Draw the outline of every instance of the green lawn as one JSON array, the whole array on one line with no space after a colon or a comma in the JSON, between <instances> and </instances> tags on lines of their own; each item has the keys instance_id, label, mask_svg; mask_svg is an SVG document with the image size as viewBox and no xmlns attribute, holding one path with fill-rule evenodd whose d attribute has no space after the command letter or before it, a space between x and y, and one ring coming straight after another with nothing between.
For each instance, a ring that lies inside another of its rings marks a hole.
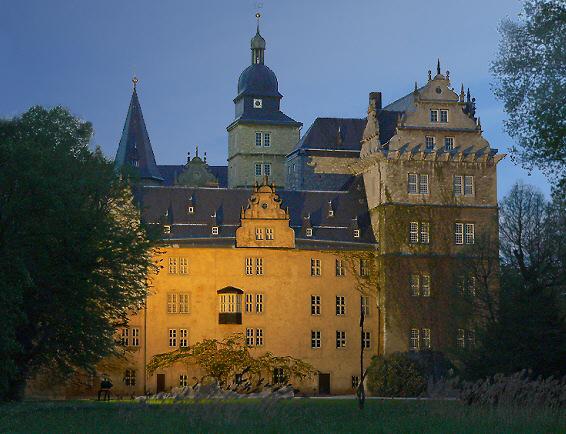
<instances>
[{"instance_id":1,"label":"green lawn","mask_svg":"<svg viewBox=\"0 0 566 434\"><path fill-rule=\"evenodd\" d=\"M144 404L121 402L104 403L85 401L59 402L30 402L0 405L0 432L51 433L75 432L86 433L106 433L243 432L273 433L292 432L313 432L320 433L343 432L457 433L524 433L566 432L566 413L526 409L518 410L498 410L469 408L457 402L407 401L368 401L365 411L358 410L355 400L325 400L303 399L277 402L253 400L231 401L211 401L196 403L168 403Z\"/></svg>"}]
</instances>

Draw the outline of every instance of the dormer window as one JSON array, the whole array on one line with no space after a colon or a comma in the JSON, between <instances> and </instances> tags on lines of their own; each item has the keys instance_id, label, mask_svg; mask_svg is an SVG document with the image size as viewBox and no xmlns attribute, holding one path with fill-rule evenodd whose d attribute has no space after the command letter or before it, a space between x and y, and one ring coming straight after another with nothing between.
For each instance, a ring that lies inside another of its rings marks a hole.
<instances>
[{"instance_id":1,"label":"dormer window","mask_svg":"<svg viewBox=\"0 0 566 434\"><path fill-rule=\"evenodd\" d=\"M194 206L188 206L187 210L188 214L194 214Z\"/></svg>"},{"instance_id":2,"label":"dormer window","mask_svg":"<svg viewBox=\"0 0 566 434\"><path fill-rule=\"evenodd\" d=\"M329 209L328 213L328 217L333 217L334 215L334 211L335 210Z\"/></svg>"},{"instance_id":3,"label":"dormer window","mask_svg":"<svg viewBox=\"0 0 566 434\"><path fill-rule=\"evenodd\" d=\"M211 230L211 234L214 235L218 235L219 233L219 227L217 226L212 226Z\"/></svg>"},{"instance_id":4,"label":"dormer window","mask_svg":"<svg viewBox=\"0 0 566 434\"><path fill-rule=\"evenodd\" d=\"M353 234L354 238L360 238L360 230L358 229L354 229Z\"/></svg>"},{"instance_id":5,"label":"dormer window","mask_svg":"<svg viewBox=\"0 0 566 434\"><path fill-rule=\"evenodd\" d=\"M253 107L257 109L261 109L262 107L262 99L254 99L253 102Z\"/></svg>"},{"instance_id":6,"label":"dormer window","mask_svg":"<svg viewBox=\"0 0 566 434\"><path fill-rule=\"evenodd\" d=\"M166 234L170 234L171 232L171 226L169 225L163 225L163 233Z\"/></svg>"},{"instance_id":7,"label":"dormer window","mask_svg":"<svg viewBox=\"0 0 566 434\"><path fill-rule=\"evenodd\" d=\"M305 232L305 235L308 237L312 237L313 233L313 232L312 228L307 228Z\"/></svg>"}]
</instances>

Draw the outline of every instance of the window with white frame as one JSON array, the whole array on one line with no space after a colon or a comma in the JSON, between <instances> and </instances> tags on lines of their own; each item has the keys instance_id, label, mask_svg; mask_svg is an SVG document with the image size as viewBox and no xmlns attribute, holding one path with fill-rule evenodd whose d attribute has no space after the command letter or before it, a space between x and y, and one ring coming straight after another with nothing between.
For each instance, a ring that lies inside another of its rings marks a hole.
<instances>
[{"instance_id":1,"label":"window with white frame","mask_svg":"<svg viewBox=\"0 0 566 434\"><path fill-rule=\"evenodd\" d=\"M438 110L434 109L431 109L430 112L430 122L432 122L434 123L438 122Z\"/></svg>"},{"instance_id":2,"label":"window with white frame","mask_svg":"<svg viewBox=\"0 0 566 434\"><path fill-rule=\"evenodd\" d=\"M255 176L261 176L262 174L262 164L260 163L255 163Z\"/></svg>"},{"instance_id":3,"label":"window with white frame","mask_svg":"<svg viewBox=\"0 0 566 434\"><path fill-rule=\"evenodd\" d=\"M370 274L369 264L369 260L368 259L360 258L359 264L360 270L359 272L361 277L368 277Z\"/></svg>"},{"instance_id":4,"label":"window with white frame","mask_svg":"<svg viewBox=\"0 0 566 434\"><path fill-rule=\"evenodd\" d=\"M246 257L245 260L245 274L248 275L253 275L253 269L254 271L253 262L253 258L251 257Z\"/></svg>"},{"instance_id":5,"label":"window with white frame","mask_svg":"<svg viewBox=\"0 0 566 434\"><path fill-rule=\"evenodd\" d=\"M409 349L413 351L419 350L420 344L420 331L418 328L415 328L411 329L410 334Z\"/></svg>"},{"instance_id":6,"label":"window with white frame","mask_svg":"<svg viewBox=\"0 0 566 434\"><path fill-rule=\"evenodd\" d=\"M364 349L368 349L371 348L371 332L369 331L364 331L362 335L362 346Z\"/></svg>"},{"instance_id":7,"label":"window with white frame","mask_svg":"<svg viewBox=\"0 0 566 434\"><path fill-rule=\"evenodd\" d=\"M259 293L260 294L256 294L255 311L257 314L263 313L264 307L264 298L263 294Z\"/></svg>"},{"instance_id":8,"label":"window with white frame","mask_svg":"<svg viewBox=\"0 0 566 434\"><path fill-rule=\"evenodd\" d=\"M306 228L305 233L306 236L308 237L312 237L313 233L313 232L312 228Z\"/></svg>"},{"instance_id":9,"label":"window with white frame","mask_svg":"<svg viewBox=\"0 0 566 434\"><path fill-rule=\"evenodd\" d=\"M259 257L254 258L252 257L245 257L245 275L254 275L254 273L257 275L263 275L264 271L264 265L263 258Z\"/></svg>"},{"instance_id":10,"label":"window with white frame","mask_svg":"<svg viewBox=\"0 0 566 434\"><path fill-rule=\"evenodd\" d=\"M180 374L179 377L179 387L184 387L188 386L188 375L186 374Z\"/></svg>"},{"instance_id":11,"label":"window with white frame","mask_svg":"<svg viewBox=\"0 0 566 434\"><path fill-rule=\"evenodd\" d=\"M253 346L254 344L254 329L252 328L246 328L246 345L249 346Z\"/></svg>"},{"instance_id":12,"label":"window with white frame","mask_svg":"<svg viewBox=\"0 0 566 434\"><path fill-rule=\"evenodd\" d=\"M129 329L126 327L121 329L121 337L120 341L122 346L129 346Z\"/></svg>"},{"instance_id":13,"label":"window with white frame","mask_svg":"<svg viewBox=\"0 0 566 434\"><path fill-rule=\"evenodd\" d=\"M475 192L474 187L474 175L455 175L453 183L454 187L454 196L474 196Z\"/></svg>"},{"instance_id":14,"label":"window with white frame","mask_svg":"<svg viewBox=\"0 0 566 434\"><path fill-rule=\"evenodd\" d=\"M172 314L189 314L189 293L167 293L167 313Z\"/></svg>"},{"instance_id":15,"label":"window with white frame","mask_svg":"<svg viewBox=\"0 0 566 434\"><path fill-rule=\"evenodd\" d=\"M170 274L176 274L178 270L177 267L178 264L177 259L176 257L170 257L169 260L169 265L168 269Z\"/></svg>"},{"instance_id":16,"label":"window with white frame","mask_svg":"<svg viewBox=\"0 0 566 434\"><path fill-rule=\"evenodd\" d=\"M188 206L187 209L187 213L190 214L194 214L194 206Z\"/></svg>"},{"instance_id":17,"label":"window with white frame","mask_svg":"<svg viewBox=\"0 0 566 434\"><path fill-rule=\"evenodd\" d=\"M263 174L266 176L271 176L271 163L264 163L263 168Z\"/></svg>"},{"instance_id":18,"label":"window with white frame","mask_svg":"<svg viewBox=\"0 0 566 434\"><path fill-rule=\"evenodd\" d=\"M255 260L255 266L256 275L262 275L264 274L263 263L263 258L259 257Z\"/></svg>"},{"instance_id":19,"label":"window with white frame","mask_svg":"<svg viewBox=\"0 0 566 434\"><path fill-rule=\"evenodd\" d=\"M175 293L168 293L167 296L167 313L177 313L178 304L177 303L177 294Z\"/></svg>"},{"instance_id":20,"label":"window with white frame","mask_svg":"<svg viewBox=\"0 0 566 434\"><path fill-rule=\"evenodd\" d=\"M450 151L454 149L454 137L445 137L444 140L444 148L446 151Z\"/></svg>"},{"instance_id":21,"label":"window with white frame","mask_svg":"<svg viewBox=\"0 0 566 434\"><path fill-rule=\"evenodd\" d=\"M474 244L475 240L475 224L471 223L455 223L455 242L457 245L468 244Z\"/></svg>"},{"instance_id":22,"label":"window with white frame","mask_svg":"<svg viewBox=\"0 0 566 434\"><path fill-rule=\"evenodd\" d=\"M274 232L273 228L266 228L265 230L266 240L274 240Z\"/></svg>"},{"instance_id":23,"label":"window with white frame","mask_svg":"<svg viewBox=\"0 0 566 434\"><path fill-rule=\"evenodd\" d=\"M138 328L131 328L132 341L132 345L133 347L137 347L140 346L140 329Z\"/></svg>"},{"instance_id":24,"label":"window with white frame","mask_svg":"<svg viewBox=\"0 0 566 434\"><path fill-rule=\"evenodd\" d=\"M188 314L189 312L189 294L187 293L180 293L178 296L179 303L179 307L178 312L181 314Z\"/></svg>"},{"instance_id":25,"label":"window with white frame","mask_svg":"<svg viewBox=\"0 0 566 434\"><path fill-rule=\"evenodd\" d=\"M186 348L189 346L188 341L188 329L179 329L179 343L181 348Z\"/></svg>"},{"instance_id":26,"label":"window with white frame","mask_svg":"<svg viewBox=\"0 0 566 434\"><path fill-rule=\"evenodd\" d=\"M123 380L125 385L128 386L135 386L136 384L136 371L133 369L126 369L125 372Z\"/></svg>"},{"instance_id":27,"label":"window with white frame","mask_svg":"<svg viewBox=\"0 0 566 434\"><path fill-rule=\"evenodd\" d=\"M430 228L428 222L409 222L409 243L414 244L429 244L430 240Z\"/></svg>"},{"instance_id":28,"label":"window with white frame","mask_svg":"<svg viewBox=\"0 0 566 434\"><path fill-rule=\"evenodd\" d=\"M311 348L316 349L321 348L321 331L319 330L311 330Z\"/></svg>"},{"instance_id":29,"label":"window with white frame","mask_svg":"<svg viewBox=\"0 0 566 434\"><path fill-rule=\"evenodd\" d=\"M419 242L419 223L417 222L410 222L409 227L409 241L411 244L415 244Z\"/></svg>"},{"instance_id":30,"label":"window with white frame","mask_svg":"<svg viewBox=\"0 0 566 434\"><path fill-rule=\"evenodd\" d=\"M442 110L441 108L440 113L440 122L445 123L449 122L448 121L448 110Z\"/></svg>"},{"instance_id":31,"label":"window with white frame","mask_svg":"<svg viewBox=\"0 0 566 434\"><path fill-rule=\"evenodd\" d=\"M241 307L242 299L241 294L228 293L226 294L220 294L220 313L241 313Z\"/></svg>"},{"instance_id":32,"label":"window with white frame","mask_svg":"<svg viewBox=\"0 0 566 434\"><path fill-rule=\"evenodd\" d=\"M353 237L356 238L360 238L360 230L358 229L354 229L353 232Z\"/></svg>"},{"instance_id":33,"label":"window with white frame","mask_svg":"<svg viewBox=\"0 0 566 434\"><path fill-rule=\"evenodd\" d=\"M360 297L361 301L361 310L366 317L370 315L370 297L368 296L363 295Z\"/></svg>"},{"instance_id":34,"label":"window with white frame","mask_svg":"<svg viewBox=\"0 0 566 434\"><path fill-rule=\"evenodd\" d=\"M419 194L429 194L429 178L428 174L419 174Z\"/></svg>"},{"instance_id":35,"label":"window with white frame","mask_svg":"<svg viewBox=\"0 0 566 434\"><path fill-rule=\"evenodd\" d=\"M168 330L169 342L169 347L174 348L178 347L177 346L177 330L175 329L170 329Z\"/></svg>"},{"instance_id":36,"label":"window with white frame","mask_svg":"<svg viewBox=\"0 0 566 434\"><path fill-rule=\"evenodd\" d=\"M214 235L218 235L219 233L219 227L217 226L212 226L211 230L211 234Z\"/></svg>"},{"instance_id":37,"label":"window with white frame","mask_svg":"<svg viewBox=\"0 0 566 434\"><path fill-rule=\"evenodd\" d=\"M346 346L346 332L344 331L336 331L336 348L345 348Z\"/></svg>"},{"instance_id":38,"label":"window with white frame","mask_svg":"<svg viewBox=\"0 0 566 434\"><path fill-rule=\"evenodd\" d=\"M473 196L474 194L474 176L472 175L465 175L464 178L464 195L467 196Z\"/></svg>"},{"instance_id":39,"label":"window with white frame","mask_svg":"<svg viewBox=\"0 0 566 434\"><path fill-rule=\"evenodd\" d=\"M344 276L345 274L345 272L343 260L337 258L335 263L336 265L336 276Z\"/></svg>"},{"instance_id":40,"label":"window with white frame","mask_svg":"<svg viewBox=\"0 0 566 434\"><path fill-rule=\"evenodd\" d=\"M261 147L262 145L262 132L256 132L255 135L255 144L257 147Z\"/></svg>"},{"instance_id":41,"label":"window with white frame","mask_svg":"<svg viewBox=\"0 0 566 434\"><path fill-rule=\"evenodd\" d=\"M255 230L255 236L256 240L263 240L264 236L263 228L259 227L256 227Z\"/></svg>"},{"instance_id":42,"label":"window with white frame","mask_svg":"<svg viewBox=\"0 0 566 434\"><path fill-rule=\"evenodd\" d=\"M422 244L429 244L430 239L429 236L429 223L427 222L421 222L420 225L420 235L419 242Z\"/></svg>"},{"instance_id":43,"label":"window with white frame","mask_svg":"<svg viewBox=\"0 0 566 434\"><path fill-rule=\"evenodd\" d=\"M264 345L264 336L263 329L259 328L256 329L255 344L256 346L260 346Z\"/></svg>"},{"instance_id":44,"label":"window with white frame","mask_svg":"<svg viewBox=\"0 0 566 434\"><path fill-rule=\"evenodd\" d=\"M408 193L411 194L417 194L418 192L418 174L414 173L408 173Z\"/></svg>"},{"instance_id":45,"label":"window with white frame","mask_svg":"<svg viewBox=\"0 0 566 434\"><path fill-rule=\"evenodd\" d=\"M435 146L435 137L433 136L425 136L425 145L427 150L433 150Z\"/></svg>"},{"instance_id":46,"label":"window with white frame","mask_svg":"<svg viewBox=\"0 0 566 434\"><path fill-rule=\"evenodd\" d=\"M317 295L311 295L311 315L320 315L321 313L321 296Z\"/></svg>"},{"instance_id":47,"label":"window with white frame","mask_svg":"<svg viewBox=\"0 0 566 434\"><path fill-rule=\"evenodd\" d=\"M423 328L422 331L422 349L430 349L431 347L431 330L427 328Z\"/></svg>"},{"instance_id":48,"label":"window with white frame","mask_svg":"<svg viewBox=\"0 0 566 434\"><path fill-rule=\"evenodd\" d=\"M313 276L317 277L321 276L321 259L311 258L311 276Z\"/></svg>"},{"instance_id":49,"label":"window with white frame","mask_svg":"<svg viewBox=\"0 0 566 434\"><path fill-rule=\"evenodd\" d=\"M253 300L254 298L252 293L246 293L245 296L245 312L248 313L252 313L253 311Z\"/></svg>"},{"instance_id":50,"label":"window with white frame","mask_svg":"<svg viewBox=\"0 0 566 434\"><path fill-rule=\"evenodd\" d=\"M179 274L188 274L189 270L188 258L184 257L180 257L179 260Z\"/></svg>"},{"instance_id":51,"label":"window with white frame","mask_svg":"<svg viewBox=\"0 0 566 434\"><path fill-rule=\"evenodd\" d=\"M345 311L346 305L345 300L345 296L336 296L336 314L337 316L341 316L345 315Z\"/></svg>"},{"instance_id":52,"label":"window with white frame","mask_svg":"<svg viewBox=\"0 0 566 434\"><path fill-rule=\"evenodd\" d=\"M263 135L263 146L266 147L270 147L271 143L270 137L271 137L270 133L268 132L264 132Z\"/></svg>"}]
</instances>

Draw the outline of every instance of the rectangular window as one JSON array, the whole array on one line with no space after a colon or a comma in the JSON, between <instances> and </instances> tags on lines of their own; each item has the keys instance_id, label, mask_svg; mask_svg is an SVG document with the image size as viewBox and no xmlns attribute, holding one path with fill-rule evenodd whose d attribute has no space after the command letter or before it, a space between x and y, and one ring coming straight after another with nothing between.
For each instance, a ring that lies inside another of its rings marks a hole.
<instances>
[{"instance_id":1,"label":"rectangular window","mask_svg":"<svg viewBox=\"0 0 566 434\"><path fill-rule=\"evenodd\" d=\"M263 135L263 146L266 147L270 147L271 142L270 141L270 134L269 132L265 132Z\"/></svg>"},{"instance_id":2,"label":"rectangular window","mask_svg":"<svg viewBox=\"0 0 566 434\"><path fill-rule=\"evenodd\" d=\"M256 331L255 345L258 346L262 346L264 343L264 338L263 329L258 328Z\"/></svg>"},{"instance_id":3,"label":"rectangular window","mask_svg":"<svg viewBox=\"0 0 566 434\"><path fill-rule=\"evenodd\" d=\"M430 110L430 122L438 122L438 110Z\"/></svg>"},{"instance_id":4,"label":"rectangular window","mask_svg":"<svg viewBox=\"0 0 566 434\"><path fill-rule=\"evenodd\" d=\"M462 223L455 223L455 244L460 245L464 244L464 224Z\"/></svg>"},{"instance_id":5,"label":"rectangular window","mask_svg":"<svg viewBox=\"0 0 566 434\"><path fill-rule=\"evenodd\" d=\"M318 330L311 330L311 348L316 349L321 348L321 332Z\"/></svg>"},{"instance_id":6,"label":"rectangular window","mask_svg":"<svg viewBox=\"0 0 566 434\"><path fill-rule=\"evenodd\" d=\"M427 328L423 328L422 331L422 348L425 349L430 349L431 347L431 330Z\"/></svg>"},{"instance_id":7,"label":"rectangular window","mask_svg":"<svg viewBox=\"0 0 566 434\"><path fill-rule=\"evenodd\" d=\"M306 236L308 237L312 237L313 233L313 232L312 228L306 228L305 233Z\"/></svg>"},{"instance_id":8,"label":"rectangular window","mask_svg":"<svg viewBox=\"0 0 566 434\"><path fill-rule=\"evenodd\" d=\"M353 234L354 238L359 238L360 236L360 230L358 229L354 229Z\"/></svg>"},{"instance_id":9,"label":"rectangular window","mask_svg":"<svg viewBox=\"0 0 566 434\"><path fill-rule=\"evenodd\" d=\"M249 293L246 293L245 296L245 312L248 313L252 313L253 311L253 294Z\"/></svg>"},{"instance_id":10,"label":"rectangular window","mask_svg":"<svg viewBox=\"0 0 566 434\"><path fill-rule=\"evenodd\" d=\"M336 296L336 315L341 316L345 315L345 306L346 308L345 301L345 297L343 296Z\"/></svg>"},{"instance_id":11,"label":"rectangular window","mask_svg":"<svg viewBox=\"0 0 566 434\"><path fill-rule=\"evenodd\" d=\"M311 315L320 315L321 313L321 297L318 295L311 295Z\"/></svg>"},{"instance_id":12,"label":"rectangular window","mask_svg":"<svg viewBox=\"0 0 566 434\"><path fill-rule=\"evenodd\" d=\"M344 276L345 274L344 265L343 260L337 258L335 263L336 265L336 276Z\"/></svg>"},{"instance_id":13,"label":"rectangular window","mask_svg":"<svg viewBox=\"0 0 566 434\"><path fill-rule=\"evenodd\" d=\"M276 384L282 384L286 383L287 379L284 371L283 368L274 368L273 373L273 383Z\"/></svg>"},{"instance_id":14,"label":"rectangular window","mask_svg":"<svg viewBox=\"0 0 566 434\"><path fill-rule=\"evenodd\" d=\"M431 136L426 136L425 139L425 145L427 150L433 150L435 146L435 137Z\"/></svg>"},{"instance_id":15,"label":"rectangular window","mask_svg":"<svg viewBox=\"0 0 566 434\"><path fill-rule=\"evenodd\" d=\"M181 314L188 314L189 312L189 294L185 293L182 293L178 295L179 305L178 312Z\"/></svg>"},{"instance_id":16,"label":"rectangular window","mask_svg":"<svg viewBox=\"0 0 566 434\"><path fill-rule=\"evenodd\" d=\"M132 346L136 347L140 346L140 329L138 328L133 328L131 329L132 341Z\"/></svg>"},{"instance_id":17,"label":"rectangular window","mask_svg":"<svg viewBox=\"0 0 566 434\"><path fill-rule=\"evenodd\" d=\"M336 348L342 348L346 347L346 332L344 331L336 331Z\"/></svg>"},{"instance_id":18,"label":"rectangular window","mask_svg":"<svg viewBox=\"0 0 566 434\"><path fill-rule=\"evenodd\" d=\"M475 224L467 223L466 223L464 227L465 240L465 244L474 244L475 240Z\"/></svg>"},{"instance_id":19,"label":"rectangular window","mask_svg":"<svg viewBox=\"0 0 566 434\"><path fill-rule=\"evenodd\" d=\"M408 193L411 194L417 194L418 192L418 174L414 173L408 173Z\"/></svg>"},{"instance_id":20,"label":"rectangular window","mask_svg":"<svg viewBox=\"0 0 566 434\"><path fill-rule=\"evenodd\" d=\"M458 329L457 332L457 347L462 349L465 348L465 330L463 329Z\"/></svg>"},{"instance_id":21,"label":"rectangular window","mask_svg":"<svg viewBox=\"0 0 566 434\"><path fill-rule=\"evenodd\" d=\"M419 242L419 223L417 222L410 222L409 229L409 242L413 244L415 244Z\"/></svg>"},{"instance_id":22,"label":"rectangular window","mask_svg":"<svg viewBox=\"0 0 566 434\"><path fill-rule=\"evenodd\" d=\"M471 176L468 175L464 176L464 195L467 196L473 196L474 194L474 176Z\"/></svg>"},{"instance_id":23,"label":"rectangular window","mask_svg":"<svg viewBox=\"0 0 566 434\"><path fill-rule=\"evenodd\" d=\"M168 293L167 296L167 313L177 313L177 294L173 293Z\"/></svg>"},{"instance_id":24,"label":"rectangular window","mask_svg":"<svg viewBox=\"0 0 566 434\"><path fill-rule=\"evenodd\" d=\"M264 175L266 176L270 176L271 174L271 164L269 163L267 163L263 165L264 171Z\"/></svg>"},{"instance_id":25,"label":"rectangular window","mask_svg":"<svg viewBox=\"0 0 566 434\"><path fill-rule=\"evenodd\" d=\"M445 151L450 151L454 149L454 137L445 137L444 140L444 147ZM447 121L442 121L445 122Z\"/></svg>"},{"instance_id":26,"label":"rectangular window","mask_svg":"<svg viewBox=\"0 0 566 434\"><path fill-rule=\"evenodd\" d=\"M129 329L127 328L122 328L121 331L121 345L124 346L129 346Z\"/></svg>"},{"instance_id":27,"label":"rectangular window","mask_svg":"<svg viewBox=\"0 0 566 434\"><path fill-rule=\"evenodd\" d=\"M429 244L430 239L429 234L429 223L427 222L421 222L420 225L420 240L419 240L421 244Z\"/></svg>"},{"instance_id":28,"label":"rectangular window","mask_svg":"<svg viewBox=\"0 0 566 434\"><path fill-rule=\"evenodd\" d=\"M371 346L371 332L367 331L364 331L362 335L362 347L365 349L369 349Z\"/></svg>"},{"instance_id":29,"label":"rectangular window","mask_svg":"<svg viewBox=\"0 0 566 434\"><path fill-rule=\"evenodd\" d=\"M245 274L248 275L253 275L253 258L249 257L246 257L245 260Z\"/></svg>"},{"instance_id":30,"label":"rectangular window","mask_svg":"<svg viewBox=\"0 0 566 434\"><path fill-rule=\"evenodd\" d=\"M449 122L448 121L448 110L440 110L440 122L445 123Z\"/></svg>"},{"instance_id":31,"label":"rectangular window","mask_svg":"<svg viewBox=\"0 0 566 434\"><path fill-rule=\"evenodd\" d=\"M273 240L274 238L274 233L273 228L266 228L265 231L266 236L266 240Z\"/></svg>"},{"instance_id":32,"label":"rectangular window","mask_svg":"<svg viewBox=\"0 0 566 434\"><path fill-rule=\"evenodd\" d=\"M413 296L419 296L420 294L420 276L417 274L412 274L409 279L411 294Z\"/></svg>"},{"instance_id":33,"label":"rectangular window","mask_svg":"<svg viewBox=\"0 0 566 434\"><path fill-rule=\"evenodd\" d=\"M169 347L174 348L178 347L177 346L177 330L175 329L169 329Z\"/></svg>"},{"instance_id":34,"label":"rectangular window","mask_svg":"<svg viewBox=\"0 0 566 434\"><path fill-rule=\"evenodd\" d=\"M170 234L171 232L171 225L163 225L163 233L166 234Z\"/></svg>"},{"instance_id":35,"label":"rectangular window","mask_svg":"<svg viewBox=\"0 0 566 434\"><path fill-rule=\"evenodd\" d=\"M189 346L188 341L188 330L186 329L179 329L179 341L180 345L178 345L182 348L186 348Z\"/></svg>"},{"instance_id":36,"label":"rectangular window","mask_svg":"<svg viewBox=\"0 0 566 434\"><path fill-rule=\"evenodd\" d=\"M368 277L370 274L369 265L369 261L366 259L360 259L360 276L364 277Z\"/></svg>"},{"instance_id":37,"label":"rectangular window","mask_svg":"<svg viewBox=\"0 0 566 434\"><path fill-rule=\"evenodd\" d=\"M322 260L318 259L311 258L311 276L321 276L321 261Z\"/></svg>"},{"instance_id":38,"label":"rectangular window","mask_svg":"<svg viewBox=\"0 0 566 434\"><path fill-rule=\"evenodd\" d=\"M176 274L177 272L177 258L171 257L169 259L169 273L172 274Z\"/></svg>"},{"instance_id":39,"label":"rectangular window","mask_svg":"<svg viewBox=\"0 0 566 434\"><path fill-rule=\"evenodd\" d=\"M256 274L259 275L263 275L263 258L256 258Z\"/></svg>"},{"instance_id":40,"label":"rectangular window","mask_svg":"<svg viewBox=\"0 0 566 434\"><path fill-rule=\"evenodd\" d=\"M420 339L420 334L419 329L414 329L414 327L411 331L410 338L409 349L415 351L419 349Z\"/></svg>"},{"instance_id":41,"label":"rectangular window","mask_svg":"<svg viewBox=\"0 0 566 434\"><path fill-rule=\"evenodd\" d=\"M453 190L454 196L461 196L463 193L463 176L459 175L455 175L453 179Z\"/></svg>"},{"instance_id":42,"label":"rectangular window","mask_svg":"<svg viewBox=\"0 0 566 434\"><path fill-rule=\"evenodd\" d=\"M424 273L421 277L421 295L424 297L430 297L430 275Z\"/></svg>"},{"instance_id":43,"label":"rectangular window","mask_svg":"<svg viewBox=\"0 0 566 434\"><path fill-rule=\"evenodd\" d=\"M179 273L182 274L188 274L189 271L188 266L188 258L184 257L180 257L182 258L179 258Z\"/></svg>"},{"instance_id":44,"label":"rectangular window","mask_svg":"<svg viewBox=\"0 0 566 434\"><path fill-rule=\"evenodd\" d=\"M249 346L253 346L254 344L254 329L252 328L246 328L246 345Z\"/></svg>"},{"instance_id":45,"label":"rectangular window","mask_svg":"<svg viewBox=\"0 0 566 434\"><path fill-rule=\"evenodd\" d=\"M256 294L256 298L255 309L256 313L263 313L264 303L263 294Z\"/></svg>"},{"instance_id":46,"label":"rectangular window","mask_svg":"<svg viewBox=\"0 0 566 434\"><path fill-rule=\"evenodd\" d=\"M352 383L352 389L357 389L360 383L359 376L353 376L351 377Z\"/></svg>"},{"instance_id":47,"label":"rectangular window","mask_svg":"<svg viewBox=\"0 0 566 434\"><path fill-rule=\"evenodd\" d=\"M136 371L133 369L126 369L125 372L123 381L126 386L135 386L136 384Z\"/></svg>"},{"instance_id":48,"label":"rectangular window","mask_svg":"<svg viewBox=\"0 0 566 434\"><path fill-rule=\"evenodd\" d=\"M261 176L262 174L262 164L260 163L255 163L255 176Z\"/></svg>"},{"instance_id":49,"label":"rectangular window","mask_svg":"<svg viewBox=\"0 0 566 434\"><path fill-rule=\"evenodd\" d=\"M255 144L257 147L261 147L262 145L262 133L260 132L256 132L255 135Z\"/></svg>"},{"instance_id":50,"label":"rectangular window","mask_svg":"<svg viewBox=\"0 0 566 434\"><path fill-rule=\"evenodd\" d=\"M263 240L263 228L257 227L256 226L255 232L255 236L256 240Z\"/></svg>"},{"instance_id":51,"label":"rectangular window","mask_svg":"<svg viewBox=\"0 0 566 434\"><path fill-rule=\"evenodd\" d=\"M220 313L241 313L241 305L242 299L240 294L220 294Z\"/></svg>"},{"instance_id":52,"label":"rectangular window","mask_svg":"<svg viewBox=\"0 0 566 434\"><path fill-rule=\"evenodd\" d=\"M363 312L364 316L369 316L370 314L370 297L368 296L363 296L362 294L361 299L361 311Z\"/></svg>"},{"instance_id":53,"label":"rectangular window","mask_svg":"<svg viewBox=\"0 0 566 434\"><path fill-rule=\"evenodd\" d=\"M217 226L213 226L211 229L211 234L214 235L218 235L219 233L219 227Z\"/></svg>"},{"instance_id":54,"label":"rectangular window","mask_svg":"<svg viewBox=\"0 0 566 434\"><path fill-rule=\"evenodd\" d=\"M179 387L184 387L188 386L188 375L186 374L180 374L179 377Z\"/></svg>"},{"instance_id":55,"label":"rectangular window","mask_svg":"<svg viewBox=\"0 0 566 434\"><path fill-rule=\"evenodd\" d=\"M419 177L419 194L429 194L429 179L428 174L420 174Z\"/></svg>"}]
</instances>

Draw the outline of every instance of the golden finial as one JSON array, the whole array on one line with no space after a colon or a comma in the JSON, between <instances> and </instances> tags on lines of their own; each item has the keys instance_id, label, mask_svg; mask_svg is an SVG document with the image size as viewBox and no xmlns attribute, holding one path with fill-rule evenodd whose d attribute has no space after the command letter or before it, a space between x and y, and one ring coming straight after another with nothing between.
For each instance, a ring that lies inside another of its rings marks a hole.
<instances>
[{"instance_id":1,"label":"golden finial","mask_svg":"<svg viewBox=\"0 0 566 434\"><path fill-rule=\"evenodd\" d=\"M133 87L135 91L137 84L139 81L139 79L134 75L132 79Z\"/></svg>"}]
</instances>

